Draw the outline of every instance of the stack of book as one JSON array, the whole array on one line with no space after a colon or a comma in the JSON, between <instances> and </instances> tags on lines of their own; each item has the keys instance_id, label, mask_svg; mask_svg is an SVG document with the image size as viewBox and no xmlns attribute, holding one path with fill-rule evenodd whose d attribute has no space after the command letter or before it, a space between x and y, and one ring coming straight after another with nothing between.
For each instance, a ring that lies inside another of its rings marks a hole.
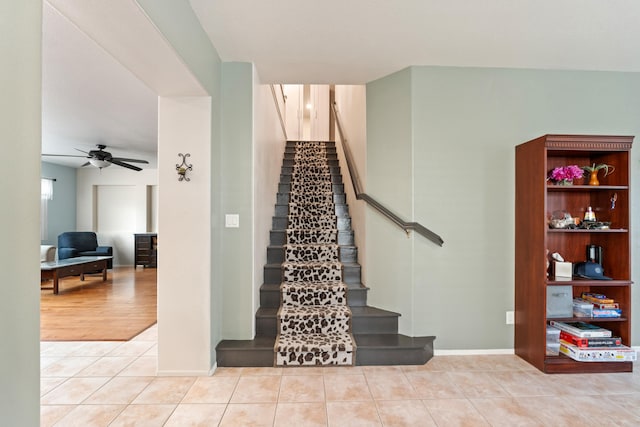
<instances>
[{"instance_id":1,"label":"stack of book","mask_svg":"<svg viewBox=\"0 0 640 427\"><path fill-rule=\"evenodd\" d=\"M605 295L601 294L583 292L580 297L573 300L573 311L575 317L608 318L617 318L621 317L622 312L617 302L613 299L609 298Z\"/></svg>"},{"instance_id":2,"label":"stack of book","mask_svg":"<svg viewBox=\"0 0 640 427\"><path fill-rule=\"evenodd\" d=\"M634 350L622 344L621 338L612 336L612 332L610 330L591 324L583 322L570 322L550 321L551 325L560 330L560 353L578 361L589 362L624 362L637 360L637 354Z\"/></svg>"}]
</instances>

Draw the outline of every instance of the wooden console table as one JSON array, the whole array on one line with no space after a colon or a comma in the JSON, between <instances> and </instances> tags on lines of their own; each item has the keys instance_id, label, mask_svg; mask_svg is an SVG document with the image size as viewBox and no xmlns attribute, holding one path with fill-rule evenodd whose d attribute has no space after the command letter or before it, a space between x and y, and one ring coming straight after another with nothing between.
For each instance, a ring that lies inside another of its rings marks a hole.
<instances>
[{"instance_id":1,"label":"wooden console table","mask_svg":"<svg viewBox=\"0 0 640 427\"><path fill-rule=\"evenodd\" d=\"M114 257L108 256L86 256L80 257L69 258L53 262L45 262L41 263L41 280L53 279L53 293L58 295L59 285L59 279L70 276L75 276L79 275L82 281L86 273L90 273L98 271L102 271L102 280L106 282L107 276L107 263Z\"/></svg>"}]
</instances>

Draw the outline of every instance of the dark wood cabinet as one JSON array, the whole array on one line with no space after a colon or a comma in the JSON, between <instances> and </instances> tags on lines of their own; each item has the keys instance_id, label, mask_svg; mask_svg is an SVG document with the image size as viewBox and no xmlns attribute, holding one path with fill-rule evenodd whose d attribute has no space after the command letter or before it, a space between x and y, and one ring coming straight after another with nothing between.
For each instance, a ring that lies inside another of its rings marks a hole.
<instances>
[{"instance_id":1,"label":"dark wood cabinet","mask_svg":"<svg viewBox=\"0 0 640 427\"><path fill-rule=\"evenodd\" d=\"M139 234L134 234L135 247L134 249L135 253L134 257L135 257L134 267L141 265L144 267L157 267L157 233L141 233Z\"/></svg>"},{"instance_id":2,"label":"dark wood cabinet","mask_svg":"<svg viewBox=\"0 0 640 427\"><path fill-rule=\"evenodd\" d=\"M630 224L630 154L633 136L547 135L516 146L515 243L515 353L542 371L549 373L629 372L633 367L632 362L579 362L563 355L553 356L546 355L547 287L570 285L574 297L579 297L583 291L604 294L618 302L623 313L621 318L576 318L552 319L562 321L585 321L611 330L614 336L621 336L623 344L630 346L631 291ZM605 274L614 280L588 280L575 277L557 280L548 266L549 255L557 251L569 262L586 262L586 245L596 245L602 247L602 266ZM558 185L548 181L549 172L556 167L574 165L585 166L595 164L614 165L615 171L607 176L599 175L600 186L588 185L589 178L574 180L573 185ZM610 223L609 228L588 229L576 228L551 228L548 223L554 212L569 212L571 216L583 218L585 211L590 205L599 221Z\"/></svg>"}]
</instances>

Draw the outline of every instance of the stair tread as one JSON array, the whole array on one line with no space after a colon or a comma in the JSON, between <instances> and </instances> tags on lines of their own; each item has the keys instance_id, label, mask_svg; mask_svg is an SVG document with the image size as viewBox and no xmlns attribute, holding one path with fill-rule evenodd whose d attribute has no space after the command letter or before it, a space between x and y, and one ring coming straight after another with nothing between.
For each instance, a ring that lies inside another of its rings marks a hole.
<instances>
[{"instance_id":1,"label":"stair tread","mask_svg":"<svg viewBox=\"0 0 640 427\"><path fill-rule=\"evenodd\" d=\"M275 341L275 337L256 337L251 340L222 340L216 345L216 350L244 350L249 351L257 349L273 348Z\"/></svg>"},{"instance_id":2,"label":"stair tread","mask_svg":"<svg viewBox=\"0 0 640 427\"><path fill-rule=\"evenodd\" d=\"M420 348L435 340L435 336L410 337L402 334L354 334L355 341L359 347L378 348L385 348L389 347L400 348Z\"/></svg>"},{"instance_id":3,"label":"stair tread","mask_svg":"<svg viewBox=\"0 0 640 427\"><path fill-rule=\"evenodd\" d=\"M401 314L386 310L381 309L366 305L368 306L351 307L353 316L364 317L387 317L391 316L393 317L397 316L398 318Z\"/></svg>"}]
</instances>

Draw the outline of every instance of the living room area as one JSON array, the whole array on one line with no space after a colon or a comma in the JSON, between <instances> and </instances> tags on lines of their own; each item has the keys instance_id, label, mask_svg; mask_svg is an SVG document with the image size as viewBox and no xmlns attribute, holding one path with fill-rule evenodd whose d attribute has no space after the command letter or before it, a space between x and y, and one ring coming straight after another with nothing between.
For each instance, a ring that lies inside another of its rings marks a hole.
<instances>
[{"instance_id":1,"label":"living room area","mask_svg":"<svg viewBox=\"0 0 640 427\"><path fill-rule=\"evenodd\" d=\"M80 276L73 275L59 279L58 293L54 294L52 280L42 281L40 299L41 341L127 341L155 323L157 319L157 269L144 266L135 266L135 233L157 232L157 170L153 168L136 171L115 167L109 169L85 168L76 168L42 161L42 181L49 181L52 191L50 198L43 194L41 202L42 215L41 232L41 244L52 248L58 260L58 236L69 231L95 232L99 246L111 248L113 268L108 269L105 282L100 274L87 274L82 281Z\"/></svg>"}]
</instances>

